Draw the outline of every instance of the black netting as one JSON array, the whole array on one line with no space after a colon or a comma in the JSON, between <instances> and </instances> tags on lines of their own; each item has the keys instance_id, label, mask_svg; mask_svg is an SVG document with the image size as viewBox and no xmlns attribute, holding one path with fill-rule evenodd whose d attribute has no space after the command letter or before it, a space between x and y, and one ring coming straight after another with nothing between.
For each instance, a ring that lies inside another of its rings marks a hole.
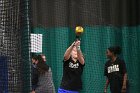
<instances>
[{"instance_id":1,"label":"black netting","mask_svg":"<svg viewBox=\"0 0 140 93\"><path fill-rule=\"evenodd\" d=\"M24 60L29 63L29 41L23 44L22 41L24 41L28 40L29 34L29 26L26 25L30 25L28 23L29 19L27 17L29 16L24 16L27 18L23 18L24 14L26 15L27 14L25 8L29 5L25 4L28 2L26 1L24 2L20 0L0 0L0 58L5 59L5 61L1 60L1 71L4 71L3 73L0 73L2 77L1 76L0 82L4 82L1 84L0 85L0 93L22 93L23 87L25 82L22 77L24 77L29 78L25 76L25 73L22 73L23 69L21 68L26 64L23 64ZM23 54L22 50L27 50L27 54ZM5 74L4 72L8 72L6 73ZM25 28L23 29L20 28ZM28 72L30 71L29 69ZM24 35L23 33L24 31ZM30 84L29 82L28 84Z\"/></svg>"},{"instance_id":2,"label":"black netting","mask_svg":"<svg viewBox=\"0 0 140 93\"><path fill-rule=\"evenodd\" d=\"M62 26L69 26L74 27L77 25L90 26L99 25L118 26L134 26L139 24L140 22L140 17L139 19L140 14L139 9L140 11L139 3L140 5L140 1L138 0L105 0L62 0L40 0L42 1L36 0L32 0L32 14L33 22L34 26L38 26L39 25L47 27Z\"/></svg>"}]
</instances>

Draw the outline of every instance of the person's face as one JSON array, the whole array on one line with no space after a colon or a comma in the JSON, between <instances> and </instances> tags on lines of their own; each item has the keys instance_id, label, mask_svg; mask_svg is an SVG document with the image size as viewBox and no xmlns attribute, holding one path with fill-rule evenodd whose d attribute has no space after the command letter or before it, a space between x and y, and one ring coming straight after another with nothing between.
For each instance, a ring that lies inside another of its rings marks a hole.
<instances>
[{"instance_id":1,"label":"person's face","mask_svg":"<svg viewBox=\"0 0 140 93\"><path fill-rule=\"evenodd\" d=\"M38 64L38 60L37 61L36 59L35 64Z\"/></svg>"},{"instance_id":2,"label":"person's face","mask_svg":"<svg viewBox=\"0 0 140 93\"><path fill-rule=\"evenodd\" d=\"M36 60L32 58L32 63L34 64Z\"/></svg>"},{"instance_id":3,"label":"person's face","mask_svg":"<svg viewBox=\"0 0 140 93\"><path fill-rule=\"evenodd\" d=\"M37 64L38 62L39 61L32 58L32 62L33 64Z\"/></svg>"},{"instance_id":4,"label":"person's face","mask_svg":"<svg viewBox=\"0 0 140 93\"><path fill-rule=\"evenodd\" d=\"M46 62L46 58L43 54L42 57L42 58L44 62Z\"/></svg>"},{"instance_id":5,"label":"person's face","mask_svg":"<svg viewBox=\"0 0 140 93\"><path fill-rule=\"evenodd\" d=\"M76 59L77 59L77 48L75 47L73 47L71 54L72 57Z\"/></svg>"},{"instance_id":6,"label":"person's face","mask_svg":"<svg viewBox=\"0 0 140 93\"><path fill-rule=\"evenodd\" d=\"M112 52L107 49L106 54L107 58L110 58L108 59L112 58L113 54Z\"/></svg>"}]
</instances>

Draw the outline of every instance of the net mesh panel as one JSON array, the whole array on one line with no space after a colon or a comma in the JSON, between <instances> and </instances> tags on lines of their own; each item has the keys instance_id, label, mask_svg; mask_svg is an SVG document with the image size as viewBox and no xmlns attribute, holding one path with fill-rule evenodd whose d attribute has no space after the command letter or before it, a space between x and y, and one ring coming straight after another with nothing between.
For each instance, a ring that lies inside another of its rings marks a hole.
<instances>
[{"instance_id":1,"label":"net mesh panel","mask_svg":"<svg viewBox=\"0 0 140 93\"><path fill-rule=\"evenodd\" d=\"M30 77L29 52L29 27L28 20L29 22L28 16L26 16L28 13L26 8L28 5L28 1L22 0L0 0L0 69L0 93L28 93L30 89L31 88L27 86L29 85L30 87ZM26 85L25 87L25 83L26 81Z\"/></svg>"},{"instance_id":2,"label":"net mesh panel","mask_svg":"<svg viewBox=\"0 0 140 93\"><path fill-rule=\"evenodd\" d=\"M85 64L84 72L82 77L83 85L83 89L80 93L102 93L104 89L105 82L104 71L104 65L107 60L105 54L106 50L109 46L113 46L118 45L122 47L122 54L119 56L125 60L127 67L128 75L130 86L130 93L138 93L140 90L139 76L140 77L139 71L139 67L140 67L138 58L140 57L140 36L139 38L140 32L140 17L139 19L140 11L139 13L140 8L138 5L140 2L137 0L128 0L130 1L124 0L43 0L37 1L39 0L35 0L31 2L32 8L31 7L32 13L32 29L33 33L38 33L43 34L43 52L47 57L47 64L52 68L53 74L53 80L55 85L56 91L60 85L62 77L63 61L62 63L64 53L70 44L74 41L75 37L74 29L78 25L84 26L84 32L82 36L81 46L83 53L85 57L85 61L86 65ZM109 93L109 88L107 92Z\"/></svg>"}]
</instances>

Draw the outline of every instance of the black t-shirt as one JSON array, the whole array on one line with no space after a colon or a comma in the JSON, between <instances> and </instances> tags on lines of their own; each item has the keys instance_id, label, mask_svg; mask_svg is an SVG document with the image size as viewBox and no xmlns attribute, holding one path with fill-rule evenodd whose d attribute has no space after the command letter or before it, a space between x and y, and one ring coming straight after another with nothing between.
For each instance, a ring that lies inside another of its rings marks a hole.
<instances>
[{"instance_id":1,"label":"black t-shirt","mask_svg":"<svg viewBox=\"0 0 140 93\"><path fill-rule=\"evenodd\" d=\"M118 58L117 58L115 62L111 62L111 60L107 61L105 65L104 75L107 76L108 79L110 84L110 88L112 93L121 93L121 90L123 82L123 77L126 72L126 66L124 61Z\"/></svg>"},{"instance_id":2,"label":"black t-shirt","mask_svg":"<svg viewBox=\"0 0 140 93\"><path fill-rule=\"evenodd\" d=\"M61 87L59 87L67 90L70 90L77 91L82 89L82 82L81 77L83 70L84 65L81 64L78 60L75 62L73 61L71 57L66 61L62 61L64 62L63 65L63 75L61 85Z\"/></svg>"}]
</instances>

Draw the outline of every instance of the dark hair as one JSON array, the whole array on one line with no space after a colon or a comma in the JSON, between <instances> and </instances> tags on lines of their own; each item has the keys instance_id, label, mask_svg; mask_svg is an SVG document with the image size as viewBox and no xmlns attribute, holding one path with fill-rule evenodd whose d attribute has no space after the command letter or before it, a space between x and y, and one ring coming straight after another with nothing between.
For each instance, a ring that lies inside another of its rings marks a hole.
<instances>
[{"instance_id":1,"label":"dark hair","mask_svg":"<svg viewBox=\"0 0 140 93\"><path fill-rule=\"evenodd\" d=\"M113 47L109 47L108 50L116 55L117 53L119 55L121 52L121 47L119 46L111 46Z\"/></svg>"},{"instance_id":2,"label":"dark hair","mask_svg":"<svg viewBox=\"0 0 140 93\"><path fill-rule=\"evenodd\" d=\"M38 58L39 62L43 62L42 56L40 55L38 55Z\"/></svg>"},{"instance_id":3,"label":"dark hair","mask_svg":"<svg viewBox=\"0 0 140 93\"><path fill-rule=\"evenodd\" d=\"M32 58L32 59L37 60L38 60L38 56L36 55L35 54Z\"/></svg>"},{"instance_id":4,"label":"dark hair","mask_svg":"<svg viewBox=\"0 0 140 93\"><path fill-rule=\"evenodd\" d=\"M42 62L47 62L46 61L46 56L43 54L39 54L41 55L37 55L39 56L42 58ZM42 57L45 56L45 61L44 60Z\"/></svg>"},{"instance_id":5,"label":"dark hair","mask_svg":"<svg viewBox=\"0 0 140 93\"><path fill-rule=\"evenodd\" d=\"M49 70L49 67L45 62L44 63L42 58L41 55L38 55L38 59L37 68L40 74L43 74Z\"/></svg>"}]
</instances>

